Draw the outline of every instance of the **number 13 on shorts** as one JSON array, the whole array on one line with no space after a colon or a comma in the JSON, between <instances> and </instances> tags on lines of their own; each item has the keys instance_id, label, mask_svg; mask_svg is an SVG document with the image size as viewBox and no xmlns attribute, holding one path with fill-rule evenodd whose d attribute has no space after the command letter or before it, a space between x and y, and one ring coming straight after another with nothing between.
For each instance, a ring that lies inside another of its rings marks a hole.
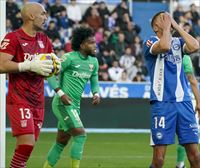
<instances>
[{"instance_id":1,"label":"number 13 on shorts","mask_svg":"<svg viewBox=\"0 0 200 168\"><path fill-rule=\"evenodd\" d=\"M19 110L21 114L21 119L30 119L31 117L30 109L28 108L19 108Z\"/></svg>"}]
</instances>

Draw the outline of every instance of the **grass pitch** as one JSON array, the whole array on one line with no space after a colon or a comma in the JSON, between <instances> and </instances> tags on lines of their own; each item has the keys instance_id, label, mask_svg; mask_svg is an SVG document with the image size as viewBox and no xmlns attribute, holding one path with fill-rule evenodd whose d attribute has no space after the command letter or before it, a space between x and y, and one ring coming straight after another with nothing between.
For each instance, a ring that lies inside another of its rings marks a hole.
<instances>
[{"instance_id":1,"label":"grass pitch","mask_svg":"<svg viewBox=\"0 0 200 168\"><path fill-rule=\"evenodd\" d=\"M149 145L149 134L134 134L130 133L122 134L107 133L105 134L101 133L97 134L93 133L88 133L87 140L85 146L84 154L83 158L81 162L81 168L148 168L151 161L152 153L152 149ZM27 168L42 168L46 156L48 151L52 144L55 140L56 134L54 133L41 133L39 139L29 160L27 164ZM164 168L174 168L176 159L176 145L172 145L168 147ZM7 133L6 146L6 167L9 168L9 163L11 159L15 144L15 140L10 133ZM55 167L56 168L69 168L69 146L63 152L61 158ZM189 167L187 160L186 162L186 166Z\"/></svg>"}]
</instances>

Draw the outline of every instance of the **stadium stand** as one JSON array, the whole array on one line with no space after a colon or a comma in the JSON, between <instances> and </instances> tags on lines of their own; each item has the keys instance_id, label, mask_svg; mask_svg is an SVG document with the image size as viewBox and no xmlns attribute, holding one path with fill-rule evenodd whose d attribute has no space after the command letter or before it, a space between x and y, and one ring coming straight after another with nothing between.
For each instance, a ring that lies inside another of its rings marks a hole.
<instances>
[{"instance_id":1,"label":"stadium stand","mask_svg":"<svg viewBox=\"0 0 200 168\"><path fill-rule=\"evenodd\" d=\"M66 0L7 0L6 4L7 12L6 28L7 32L11 31L20 27L22 23L20 12L20 8L23 3L30 2L39 2L44 5L48 13L48 19L45 32L50 38L52 41L56 54L60 56L65 52L71 51L70 39L73 28L82 25L89 26L93 28L95 32L95 36L98 50L97 57L100 65L99 76L100 80L105 81L113 81L111 76L109 75L108 70L113 66L113 62L117 61L120 67L124 72L120 74L128 77L127 81L137 81L136 78L141 76L141 80L145 81L149 79L147 73L146 68L143 61L142 44L143 39L140 36L140 32L144 30L134 22L130 13L128 4L126 0L113 0L99 1L89 0L85 1L79 0L76 1ZM177 3L177 6L174 10L173 15L176 20L183 28L200 41L200 14L195 4L191 4L186 8ZM195 74L198 78L200 75L200 66L199 51L191 56L194 64ZM132 68L127 69L127 66ZM130 51L126 52L130 49ZM70 12L75 11L77 12Z\"/></svg>"}]
</instances>

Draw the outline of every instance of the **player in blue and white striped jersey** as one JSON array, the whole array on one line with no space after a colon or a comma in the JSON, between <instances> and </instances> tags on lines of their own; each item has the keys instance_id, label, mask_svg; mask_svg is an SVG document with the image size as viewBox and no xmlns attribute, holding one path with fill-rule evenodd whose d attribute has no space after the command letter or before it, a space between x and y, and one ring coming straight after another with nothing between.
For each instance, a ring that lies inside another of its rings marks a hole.
<instances>
[{"instance_id":1,"label":"player in blue and white striped jersey","mask_svg":"<svg viewBox=\"0 0 200 168\"><path fill-rule=\"evenodd\" d=\"M187 54L194 52L199 49L199 45L197 41L180 27L168 13L160 12L153 17L151 24L156 36L153 36L144 42L144 51L145 59L150 76L151 82L151 94L150 98L151 106L151 144L153 147L153 158L151 168L160 168L163 166L167 145L174 144L175 142L175 134L177 134L179 141L179 143L185 147L190 164L192 168L200 168L200 155L198 149L198 128L196 122L195 115L188 90L188 86L186 76L185 76L182 64L182 60L184 53ZM175 30L180 34L181 38L172 37L172 31Z\"/></svg>"}]
</instances>

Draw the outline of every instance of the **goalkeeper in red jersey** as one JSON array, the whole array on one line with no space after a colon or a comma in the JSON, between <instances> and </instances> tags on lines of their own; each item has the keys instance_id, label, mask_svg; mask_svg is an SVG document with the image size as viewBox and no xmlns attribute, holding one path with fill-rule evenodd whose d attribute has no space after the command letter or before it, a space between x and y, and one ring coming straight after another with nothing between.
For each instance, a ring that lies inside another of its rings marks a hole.
<instances>
[{"instance_id":1,"label":"goalkeeper in red jersey","mask_svg":"<svg viewBox=\"0 0 200 168\"><path fill-rule=\"evenodd\" d=\"M93 94L93 98L92 103L95 105L100 102L99 94L98 73L98 62L96 58L92 57L96 51L96 46L93 31L89 28L81 27L75 29L73 33L72 40L72 47L74 51L69 53L64 54L62 58L63 60L61 64L62 70L60 74L60 78L59 83L54 76L47 79L50 85L57 93L54 98L52 104L53 112L58 120L58 129L56 141L51 148L47 156L47 160L44 165L44 168L49 168L54 167L59 159L62 152L65 147L72 136L72 143L70 155L71 159L71 168L79 168L80 161L82 157L83 152L84 144L86 140L86 134L81 120L79 116L80 114L80 103L82 94L85 86L89 79L91 85L91 89Z\"/></svg>"},{"instance_id":2,"label":"goalkeeper in red jersey","mask_svg":"<svg viewBox=\"0 0 200 168\"><path fill-rule=\"evenodd\" d=\"M39 31L43 30L44 23L47 20L45 8L39 3L28 3L21 9L21 15L23 20L23 24L21 28L6 35L2 41L0 47L0 73L9 73L8 79L9 79L6 109L9 117L13 135L16 139L16 145L10 167L13 168L25 168L27 160L29 159L35 143L38 138L43 121L44 113L44 76L48 76L52 73L53 65L53 60L48 60L42 61L37 59L39 54L44 53L51 53L53 52L51 43L47 36ZM59 61L54 54L53 56L58 64L56 68L59 72L60 67Z\"/></svg>"}]
</instances>

